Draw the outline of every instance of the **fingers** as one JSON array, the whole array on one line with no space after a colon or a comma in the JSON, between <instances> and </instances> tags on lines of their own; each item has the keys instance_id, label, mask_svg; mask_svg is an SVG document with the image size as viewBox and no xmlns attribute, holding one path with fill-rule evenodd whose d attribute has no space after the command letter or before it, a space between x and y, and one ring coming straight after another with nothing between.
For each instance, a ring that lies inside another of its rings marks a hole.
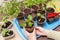
<instances>
[{"instance_id":1,"label":"fingers","mask_svg":"<svg viewBox=\"0 0 60 40\"><path fill-rule=\"evenodd\" d=\"M45 30L41 27L35 27L35 29L40 31L44 31Z\"/></svg>"}]
</instances>

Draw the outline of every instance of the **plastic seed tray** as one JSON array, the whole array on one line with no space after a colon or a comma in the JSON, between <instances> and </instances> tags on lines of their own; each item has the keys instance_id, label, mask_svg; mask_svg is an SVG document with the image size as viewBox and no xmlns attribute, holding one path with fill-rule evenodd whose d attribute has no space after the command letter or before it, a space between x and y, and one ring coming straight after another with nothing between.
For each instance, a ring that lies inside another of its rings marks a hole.
<instances>
[{"instance_id":1,"label":"plastic seed tray","mask_svg":"<svg viewBox=\"0 0 60 40\"><path fill-rule=\"evenodd\" d=\"M16 30L23 39L23 40L27 40L26 36L25 35L24 31L20 26L17 19L15 18L13 21L14 26ZM56 20L53 20L55 21L49 24L46 22L44 23L42 27L49 30L53 30L54 29L60 25L60 18ZM34 21L34 25L37 26L38 26L37 23L37 21Z\"/></svg>"}]
</instances>

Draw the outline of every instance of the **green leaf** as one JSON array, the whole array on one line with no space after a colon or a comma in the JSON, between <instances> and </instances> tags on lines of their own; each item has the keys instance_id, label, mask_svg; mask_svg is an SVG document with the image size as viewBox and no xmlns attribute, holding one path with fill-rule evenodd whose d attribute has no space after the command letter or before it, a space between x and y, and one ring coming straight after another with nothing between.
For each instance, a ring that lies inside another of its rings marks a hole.
<instances>
[{"instance_id":1,"label":"green leaf","mask_svg":"<svg viewBox=\"0 0 60 40\"><path fill-rule=\"evenodd\" d=\"M39 15L42 17L40 18L45 18L44 15Z\"/></svg>"},{"instance_id":2,"label":"green leaf","mask_svg":"<svg viewBox=\"0 0 60 40\"><path fill-rule=\"evenodd\" d=\"M21 23L20 25L21 27L25 27L26 25L26 23Z\"/></svg>"},{"instance_id":3,"label":"green leaf","mask_svg":"<svg viewBox=\"0 0 60 40\"><path fill-rule=\"evenodd\" d=\"M37 16L40 16L42 14L38 13L37 12Z\"/></svg>"},{"instance_id":4,"label":"green leaf","mask_svg":"<svg viewBox=\"0 0 60 40\"><path fill-rule=\"evenodd\" d=\"M32 16L30 15L28 15L28 19L31 20L32 20Z\"/></svg>"},{"instance_id":5,"label":"green leaf","mask_svg":"<svg viewBox=\"0 0 60 40\"><path fill-rule=\"evenodd\" d=\"M33 23L31 22L28 23L29 27L32 27Z\"/></svg>"}]
</instances>

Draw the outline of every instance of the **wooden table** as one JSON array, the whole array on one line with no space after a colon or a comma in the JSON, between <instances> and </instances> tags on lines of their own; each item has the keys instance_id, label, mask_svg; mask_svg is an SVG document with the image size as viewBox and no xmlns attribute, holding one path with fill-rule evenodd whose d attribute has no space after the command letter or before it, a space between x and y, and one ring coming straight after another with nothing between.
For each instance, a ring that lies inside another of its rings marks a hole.
<instances>
[{"instance_id":1,"label":"wooden table","mask_svg":"<svg viewBox=\"0 0 60 40\"><path fill-rule=\"evenodd\" d=\"M54 39L50 39L46 37L41 37L36 40L52 40ZM55 29L53 30L60 31L60 26L59 26Z\"/></svg>"}]
</instances>

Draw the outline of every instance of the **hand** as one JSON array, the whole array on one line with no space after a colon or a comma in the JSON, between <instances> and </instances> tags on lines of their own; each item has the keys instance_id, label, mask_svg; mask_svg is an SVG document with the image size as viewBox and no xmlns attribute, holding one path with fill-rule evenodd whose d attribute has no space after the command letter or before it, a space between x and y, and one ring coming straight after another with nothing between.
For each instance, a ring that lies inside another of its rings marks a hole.
<instances>
[{"instance_id":1,"label":"hand","mask_svg":"<svg viewBox=\"0 0 60 40\"><path fill-rule=\"evenodd\" d=\"M47 36L47 35L49 31L50 30L47 30L41 27L35 27L36 30L36 34L38 34L42 36Z\"/></svg>"},{"instance_id":2,"label":"hand","mask_svg":"<svg viewBox=\"0 0 60 40\"><path fill-rule=\"evenodd\" d=\"M34 28L34 31L31 33L27 32L24 27L24 31L26 36L28 40L36 40L36 33Z\"/></svg>"}]
</instances>

